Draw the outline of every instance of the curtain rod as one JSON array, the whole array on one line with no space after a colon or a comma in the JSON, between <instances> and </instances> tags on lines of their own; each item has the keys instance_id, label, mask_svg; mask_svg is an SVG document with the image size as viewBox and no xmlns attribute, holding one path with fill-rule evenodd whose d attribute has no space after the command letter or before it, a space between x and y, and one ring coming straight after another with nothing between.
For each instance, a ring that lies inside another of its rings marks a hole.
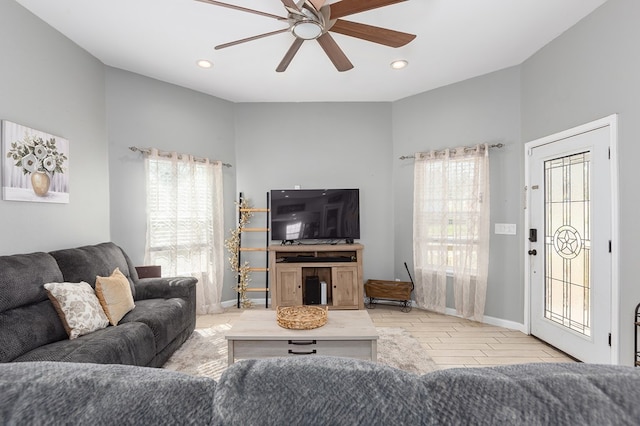
<instances>
[{"instance_id":1,"label":"curtain rod","mask_svg":"<svg viewBox=\"0 0 640 426\"><path fill-rule=\"evenodd\" d=\"M134 152L139 152L147 155L151 153L151 149L146 149L140 148L133 146L132 146L128 148ZM163 151L158 150L158 155L165 157L171 157L171 153ZM202 158L194 157L194 160L198 162L206 162L207 160L206 158ZM232 167L232 165L228 163L222 163L223 166L228 167ZM179 159L180 157L181 159L183 155L189 155L187 154L178 154ZM219 161L217 160L209 160L212 162Z\"/></svg>"},{"instance_id":2,"label":"curtain rod","mask_svg":"<svg viewBox=\"0 0 640 426\"><path fill-rule=\"evenodd\" d=\"M489 148L503 148L505 144L501 143L496 143L498 144L493 144L489 145ZM415 157L415 155L410 155L408 156L404 155L398 158L401 160L410 159L416 158ZM464 147L464 150L467 151L475 150L477 148L473 147ZM439 150L434 152L437 154L444 153L445 150Z\"/></svg>"}]
</instances>

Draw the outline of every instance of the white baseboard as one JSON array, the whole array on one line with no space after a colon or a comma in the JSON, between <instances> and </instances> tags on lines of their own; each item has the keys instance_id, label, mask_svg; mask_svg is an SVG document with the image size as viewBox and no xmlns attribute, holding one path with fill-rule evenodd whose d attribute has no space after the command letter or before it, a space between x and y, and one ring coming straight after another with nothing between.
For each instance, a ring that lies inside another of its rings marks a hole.
<instances>
[{"instance_id":1,"label":"white baseboard","mask_svg":"<svg viewBox=\"0 0 640 426\"><path fill-rule=\"evenodd\" d=\"M509 329L515 330L527 334L525 326L526 325L515 322L503 319L488 316L484 315L483 318L483 323ZM454 308L446 308L445 313L447 315L458 317L463 317L458 314Z\"/></svg>"}]
</instances>

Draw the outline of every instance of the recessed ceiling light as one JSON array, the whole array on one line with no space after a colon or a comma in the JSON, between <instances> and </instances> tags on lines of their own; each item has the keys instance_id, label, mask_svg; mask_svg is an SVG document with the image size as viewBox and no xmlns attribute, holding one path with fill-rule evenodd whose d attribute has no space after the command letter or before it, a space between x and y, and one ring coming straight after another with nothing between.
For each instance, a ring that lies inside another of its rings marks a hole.
<instances>
[{"instance_id":1,"label":"recessed ceiling light","mask_svg":"<svg viewBox=\"0 0 640 426\"><path fill-rule=\"evenodd\" d=\"M397 61L393 61L390 65L393 69L402 69L408 66L408 61L404 60L395 60Z\"/></svg>"},{"instance_id":2,"label":"recessed ceiling light","mask_svg":"<svg viewBox=\"0 0 640 426\"><path fill-rule=\"evenodd\" d=\"M207 69L212 67L213 65L210 61L202 59L197 61L197 64L199 67Z\"/></svg>"}]
</instances>

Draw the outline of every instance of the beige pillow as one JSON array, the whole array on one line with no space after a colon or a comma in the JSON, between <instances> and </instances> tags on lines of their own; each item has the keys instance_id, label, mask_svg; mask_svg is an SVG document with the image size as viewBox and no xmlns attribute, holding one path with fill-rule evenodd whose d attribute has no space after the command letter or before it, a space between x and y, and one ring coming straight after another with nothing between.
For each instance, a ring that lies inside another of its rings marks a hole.
<instances>
[{"instance_id":1,"label":"beige pillow","mask_svg":"<svg viewBox=\"0 0 640 426\"><path fill-rule=\"evenodd\" d=\"M109 322L92 287L87 282L73 283L63 282L65 283L48 283L43 285L57 312L61 319L70 339L74 339L82 335L107 327Z\"/></svg>"},{"instance_id":2,"label":"beige pillow","mask_svg":"<svg viewBox=\"0 0 640 426\"><path fill-rule=\"evenodd\" d=\"M117 267L109 277L96 276L95 292L103 309L111 324L115 327L122 318L135 307L130 285L128 280Z\"/></svg>"}]
</instances>

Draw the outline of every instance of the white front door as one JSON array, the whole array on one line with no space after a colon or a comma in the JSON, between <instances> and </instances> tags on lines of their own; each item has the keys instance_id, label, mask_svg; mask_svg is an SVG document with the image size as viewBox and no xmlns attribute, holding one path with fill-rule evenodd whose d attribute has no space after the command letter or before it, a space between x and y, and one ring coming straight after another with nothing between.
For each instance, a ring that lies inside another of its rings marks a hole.
<instances>
[{"instance_id":1,"label":"white front door","mask_svg":"<svg viewBox=\"0 0 640 426\"><path fill-rule=\"evenodd\" d=\"M612 193L612 172L610 156L611 126L605 125L594 129L579 129L573 134L563 133L526 144L528 205L527 219L530 329L531 334L584 362L612 364L611 336L612 328Z\"/></svg>"}]
</instances>

